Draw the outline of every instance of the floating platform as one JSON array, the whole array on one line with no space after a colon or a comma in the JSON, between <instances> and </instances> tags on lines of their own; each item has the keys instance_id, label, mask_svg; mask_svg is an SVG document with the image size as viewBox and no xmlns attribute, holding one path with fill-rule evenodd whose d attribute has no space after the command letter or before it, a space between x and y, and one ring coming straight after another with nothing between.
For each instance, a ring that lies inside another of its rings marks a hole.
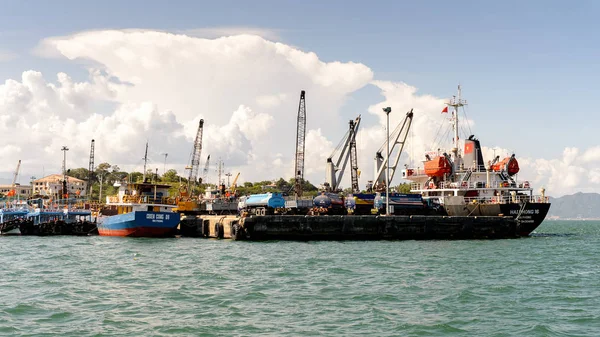
<instances>
[{"instance_id":1,"label":"floating platform","mask_svg":"<svg viewBox=\"0 0 600 337\"><path fill-rule=\"evenodd\" d=\"M88 221L66 222L62 220L41 222L37 224L32 220L20 219L16 219L0 224L0 234L5 235L33 235L40 236L63 235L67 235L82 236L98 234L96 223Z\"/></svg>"},{"instance_id":2,"label":"floating platform","mask_svg":"<svg viewBox=\"0 0 600 337\"><path fill-rule=\"evenodd\" d=\"M431 216L423 215L401 216L344 215L267 215L246 217L232 216L212 216L190 217L183 219L180 226L180 235L185 236L221 238L239 240L419 240L444 239L500 239L520 237L519 222L510 216Z\"/></svg>"}]
</instances>

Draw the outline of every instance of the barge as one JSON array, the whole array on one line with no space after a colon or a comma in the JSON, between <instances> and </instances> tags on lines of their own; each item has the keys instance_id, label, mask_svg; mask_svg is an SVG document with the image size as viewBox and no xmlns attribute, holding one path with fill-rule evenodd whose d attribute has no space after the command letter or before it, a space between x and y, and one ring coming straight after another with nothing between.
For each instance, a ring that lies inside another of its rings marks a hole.
<instances>
[{"instance_id":1,"label":"barge","mask_svg":"<svg viewBox=\"0 0 600 337\"><path fill-rule=\"evenodd\" d=\"M183 230L190 236L253 241L270 240L390 240L497 239L520 238L521 223L512 216L438 216L416 215L385 216L359 215L251 215L246 217L234 216L208 216L188 217L182 220L182 235L186 236Z\"/></svg>"}]
</instances>

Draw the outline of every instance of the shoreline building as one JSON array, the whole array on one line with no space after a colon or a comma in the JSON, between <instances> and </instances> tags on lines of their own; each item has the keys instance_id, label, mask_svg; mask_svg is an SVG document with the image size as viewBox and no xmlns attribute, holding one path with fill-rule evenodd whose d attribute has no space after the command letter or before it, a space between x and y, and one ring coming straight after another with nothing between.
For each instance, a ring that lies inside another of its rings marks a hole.
<instances>
[{"instance_id":1,"label":"shoreline building","mask_svg":"<svg viewBox=\"0 0 600 337\"><path fill-rule=\"evenodd\" d=\"M33 181L33 194L36 195L59 197L58 195L62 189L63 174L53 174ZM68 176L67 177L67 190L70 197L82 197L86 196L87 186L87 182L83 180Z\"/></svg>"},{"instance_id":2,"label":"shoreline building","mask_svg":"<svg viewBox=\"0 0 600 337\"><path fill-rule=\"evenodd\" d=\"M10 197L19 197L26 198L30 196L32 191L32 186L28 185L21 185L17 183L14 187L12 185L6 184L0 185L0 194L2 194L6 196L9 196L9 192L14 189L15 191L15 195Z\"/></svg>"}]
</instances>

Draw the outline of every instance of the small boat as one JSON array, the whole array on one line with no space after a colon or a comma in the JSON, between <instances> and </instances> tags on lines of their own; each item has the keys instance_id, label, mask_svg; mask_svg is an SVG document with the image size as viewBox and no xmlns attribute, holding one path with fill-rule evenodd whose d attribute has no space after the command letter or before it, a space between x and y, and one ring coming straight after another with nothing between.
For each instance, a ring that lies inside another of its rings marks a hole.
<instances>
[{"instance_id":1,"label":"small boat","mask_svg":"<svg viewBox=\"0 0 600 337\"><path fill-rule=\"evenodd\" d=\"M102 215L97 225L99 235L106 236L162 237L175 236L180 219L180 215L172 210L177 206L168 196L168 189L172 186L149 183L117 183L118 191L116 196L107 196L107 204L101 211Z\"/></svg>"},{"instance_id":2,"label":"small boat","mask_svg":"<svg viewBox=\"0 0 600 337\"><path fill-rule=\"evenodd\" d=\"M99 235L104 236L160 237L167 237L175 235L180 221L180 214L175 212L176 204L175 200L169 197L169 191L170 185L159 184L147 182L144 174L142 183L117 182L114 186L118 188L117 195L107 196L106 205L101 211L97 226ZM146 162L148 146L146 143L146 150L144 172L146 172Z\"/></svg>"},{"instance_id":3,"label":"small boat","mask_svg":"<svg viewBox=\"0 0 600 337\"><path fill-rule=\"evenodd\" d=\"M26 208L21 208L9 207L6 204L5 207L0 208L0 234L12 234L18 232L19 225L25 221L28 211Z\"/></svg>"}]
</instances>

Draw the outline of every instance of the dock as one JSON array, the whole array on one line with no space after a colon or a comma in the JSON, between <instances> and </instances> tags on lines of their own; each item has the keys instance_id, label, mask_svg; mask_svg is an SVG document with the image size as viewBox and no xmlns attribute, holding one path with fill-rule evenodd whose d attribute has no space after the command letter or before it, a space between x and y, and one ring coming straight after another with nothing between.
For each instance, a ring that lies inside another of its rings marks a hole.
<instances>
[{"instance_id":1,"label":"dock","mask_svg":"<svg viewBox=\"0 0 600 337\"><path fill-rule=\"evenodd\" d=\"M203 215L205 216L188 217L182 220L180 228L180 235L185 236L254 241L271 240L427 240L492 239L519 238L519 222L511 216L431 216L423 215L389 216L355 215L267 215L242 217L233 215L223 216Z\"/></svg>"}]
</instances>

